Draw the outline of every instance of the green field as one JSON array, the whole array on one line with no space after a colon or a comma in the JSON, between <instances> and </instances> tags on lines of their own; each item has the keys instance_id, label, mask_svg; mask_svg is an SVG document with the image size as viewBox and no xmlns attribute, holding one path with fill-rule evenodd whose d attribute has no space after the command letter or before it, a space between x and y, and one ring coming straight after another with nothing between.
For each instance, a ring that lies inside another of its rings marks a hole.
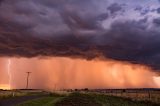
<instances>
[{"instance_id":1,"label":"green field","mask_svg":"<svg viewBox=\"0 0 160 106\"><path fill-rule=\"evenodd\" d=\"M55 95L50 95L46 97L41 98L29 101L27 101L16 106L160 106L160 104L153 103L148 101L138 101L130 99L128 99L120 97L106 95L102 94L92 93L80 93L76 92L78 93L72 93L68 95Z\"/></svg>"}]
</instances>

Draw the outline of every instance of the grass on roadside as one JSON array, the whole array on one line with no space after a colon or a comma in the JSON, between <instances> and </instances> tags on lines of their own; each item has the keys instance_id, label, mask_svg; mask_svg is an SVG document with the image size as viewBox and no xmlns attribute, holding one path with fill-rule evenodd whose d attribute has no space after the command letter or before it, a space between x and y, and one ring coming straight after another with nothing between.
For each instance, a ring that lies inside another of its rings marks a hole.
<instances>
[{"instance_id":1,"label":"grass on roadside","mask_svg":"<svg viewBox=\"0 0 160 106\"><path fill-rule=\"evenodd\" d=\"M60 95L55 93L50 93L47 97L43 97L41 98L28 101L25 102L17 105L18 106L55 106L53 105L64 97L64 95Z\"/></svg>"},{"instance_id":2,"label":"grass on roadside","mask_svg":"<svg viewBox=\"0 0 160 106\"><path fill-rule=\"evenodd\" d=\"M59 106L160 106L160 104L157 104L146 101L133 101L133 100L120 97L110 96L101 94L89 93L72 93L72 94L67 97L66 97L60 101L59 101L54 105Z\"/></svg>"},{"instance_id":3,"label":"grass on roadside","mask_svg":"<svg viewBox=\"0 0 160 106\"><path fill-rule=\"evenodd\" d=\"M55 102L56 102L61 98L53 97L44 97L42 98L41 98L29 101L23 103L16 106L54 106Z\"/></svg>"},{"instance_id":4,"label":"grass on roadside","mask_svg":"<svg viewBox=\"0 0 160 106\"><path fill-rule=\"evenodd\" d=\"M120 97L104 95L105 94L89 93L80 93L76 92L78 93L72 93L68 95L61 95L52 93L46 97L41 98L25 102L16 106L160 106L160 104L156 104L148 101L138 101L130 99Z\"/></svg>"},{"instance_id":5,"label":"grass on roadside","mask_svg":"<svg viewBox=\"0 0 160 106\"><path fill-rule=\"evenodd\" d=\"M25 96L29 96L38 95L45 95L48 93L44 92L30 92L16 91L7 91L3 92L0 92L0 100L13 98Z\"/></svg>"}]
</instances>

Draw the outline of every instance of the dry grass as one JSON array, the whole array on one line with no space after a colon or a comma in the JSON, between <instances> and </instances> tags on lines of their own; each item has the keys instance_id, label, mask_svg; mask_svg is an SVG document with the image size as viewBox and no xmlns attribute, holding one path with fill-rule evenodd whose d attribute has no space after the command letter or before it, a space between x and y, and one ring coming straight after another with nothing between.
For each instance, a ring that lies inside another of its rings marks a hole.
<instances>
[{"instance_id":1,"label":"dry grass","mask_svg":"<svg viewBox=\"0 0 160 106\"><path fill-rule=\"evenodd\" d=\"M116 96L120 97L129 98L133 100L142 101L148 101L156 103L160 103L160 92L139 92L135 93L107 93L107 95Z\"/></svg>"}]
</instances>

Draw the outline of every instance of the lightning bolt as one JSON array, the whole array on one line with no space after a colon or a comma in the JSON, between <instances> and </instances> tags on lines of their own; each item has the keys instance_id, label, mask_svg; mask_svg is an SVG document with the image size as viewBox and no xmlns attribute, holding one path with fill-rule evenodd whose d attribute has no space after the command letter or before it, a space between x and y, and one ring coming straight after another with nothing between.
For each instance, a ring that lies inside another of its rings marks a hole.
<instances>
[{"instance_id":1,"label":"lightning bolt","mask_svg":"<svg viewBox=\"0 0 160 106\"><path fill-rule=\"evenodd\" d=\"M11 76L12 78L11 73L10 67L11 63L11 59L8 59L7 64L7 71L9 78L9 89L11 89Z\"/></svg>"}]
</instances>

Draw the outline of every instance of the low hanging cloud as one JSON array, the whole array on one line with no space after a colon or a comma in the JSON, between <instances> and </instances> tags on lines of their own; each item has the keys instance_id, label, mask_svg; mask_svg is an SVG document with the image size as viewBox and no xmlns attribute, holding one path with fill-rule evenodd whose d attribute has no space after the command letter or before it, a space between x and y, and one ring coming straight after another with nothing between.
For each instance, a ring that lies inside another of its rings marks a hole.
<instances>
[{"instance_id":1,"label":"low hanging cloud","mask_svg":"<svg viewBox=\"0 0 160 106\"><path fill-rule=\"evenodd\" d=\"M153 23L158 27L160 27L160 17L155 19L154 18Z\"/></svg>"},{"instance_id":2,"label":"low hanging cloud","mask_svg":"<svg viewBox=\"0 0 160 106\"><path fill-rule=\"evenodd\" d=\"M150 11L157 9L159 5L157 0L139 1L138 2L113 0L115 1L107 0L89 0L85 1L79 0L44 0L1 0L0 3L0 56L10 56L23 57L50 56L58 56L76 58L80 58L93 59L98 57L102 57L106 59L111 59L132 62L130 63L143 64L151 67L154 69L160 69L160 39L159 37L160 33L159 16L158 12ZM142 16L142 11L146 12ZM136 9L137 7L141 7L141 9Z\"/></svg>"},{"instance_id":3,"label":"low hanging cloud","mask_svg":"<svg viewBox=\"0 0 160 106\"><path fill-rule=\"evenodd\" d=\"M109 13L113 14L117 12L122 11L123 7L124 6L117 3L113 3L115 4L111 4L107 9L111 12Z\"/></svg>"},{"instance_id":4,"label":"low hanging cloud","mask_svg":"<svg viewBox=\"0 0 160 106\"><path fill-rule=\"evenodd\" d=\"M158 12L160 15L160 8L158 8L157 10L157 14Z\"/></svg>"}]
</instances>

